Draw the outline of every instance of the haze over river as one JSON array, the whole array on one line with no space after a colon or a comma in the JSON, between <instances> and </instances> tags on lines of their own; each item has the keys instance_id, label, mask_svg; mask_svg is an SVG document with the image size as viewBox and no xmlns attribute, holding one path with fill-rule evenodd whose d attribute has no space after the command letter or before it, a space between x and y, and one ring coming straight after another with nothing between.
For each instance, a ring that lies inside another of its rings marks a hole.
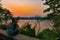
<instances>
[{"instance_id":1,"label":"haze over river","mask_svg":"<svg viewBox=\"0 0 60 40\"><path fill-rule=\"evenodd\" d=\"M18 23L19 27L22 27L24 24L29 22L29 24L31 24L32 29L35 25L36 26L36 30L39 30L39 28L41 32L43 29L50 28L51 29L50 25L51 23L47 20L42 21L38 20L40 21L32 20L19 20Z\"/></svg>"}]
</instances>

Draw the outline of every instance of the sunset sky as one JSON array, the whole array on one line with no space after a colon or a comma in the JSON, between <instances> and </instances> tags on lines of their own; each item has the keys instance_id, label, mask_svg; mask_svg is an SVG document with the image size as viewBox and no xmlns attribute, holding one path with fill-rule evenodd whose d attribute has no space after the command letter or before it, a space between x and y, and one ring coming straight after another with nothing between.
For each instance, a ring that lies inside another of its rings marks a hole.
<instances>
[{"instance_id":1,"label":"sunset sky","mask_svg":"<svg viewBox=\"0 0 60 40\"><path fill-rule=\"evenodd\" d=\"M48 7L43 5L44 2L40 0L2 0L2 2L1 2L3 7L9 9L14 16L30 16L43 15L44 17L45 13L44 15L43 10L47 8Z\"/></svg>"}]
</instances>

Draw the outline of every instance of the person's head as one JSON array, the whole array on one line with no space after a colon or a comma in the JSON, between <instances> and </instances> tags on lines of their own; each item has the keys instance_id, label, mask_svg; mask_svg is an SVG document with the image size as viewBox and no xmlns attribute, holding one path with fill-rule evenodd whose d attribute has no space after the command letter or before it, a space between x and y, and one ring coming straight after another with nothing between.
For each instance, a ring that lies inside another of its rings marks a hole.
<instances>
[{"instance_id":1,"label":"person's head","mask_svg":"<svg viewBox=\"0 0 60 40\"><path fill-rule=\"evenodd\" d=\"M16 19L14 18L12 18L12 24L13 22L16 23Z\"/></svg>"}]
</instances>

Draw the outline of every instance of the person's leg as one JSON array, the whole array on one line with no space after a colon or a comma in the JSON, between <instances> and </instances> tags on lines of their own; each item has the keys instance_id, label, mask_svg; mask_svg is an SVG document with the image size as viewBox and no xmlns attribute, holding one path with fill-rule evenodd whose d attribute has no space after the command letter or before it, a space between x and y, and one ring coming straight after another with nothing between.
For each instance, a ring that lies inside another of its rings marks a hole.
<instances>
[{"instance_id":1,"label":"person's leg","mask_svg":"<svg viewBox=\"0 0 60 40\"><path fill-rule=\"evenodd\" d=\"M20 32L17 30L13 32L15 33L12 35L16 35Z\"/></svg>"}]
</instances>

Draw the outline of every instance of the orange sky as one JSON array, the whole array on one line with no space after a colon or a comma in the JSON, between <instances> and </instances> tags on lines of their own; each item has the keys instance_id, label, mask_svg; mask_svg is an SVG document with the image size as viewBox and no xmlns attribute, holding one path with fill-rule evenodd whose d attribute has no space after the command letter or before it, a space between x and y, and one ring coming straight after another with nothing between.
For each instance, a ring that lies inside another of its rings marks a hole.
<instances>
[{"instance_id":1,"label":"orange sky","mask_svg":"<svg viewBox=\"0 0 60 40\"><path fill-rule=\"evenodd\" d=\"M3 7L4 7L10 10L14 16L31 16L40 15L44 15L43 12L43 10L47 7L37 2L25 2L24 0L19 2L19 0L18 1L14 0L16 1L9 1L3 0L5 1L2 0Z\"/></svg>"}]
</instances>

